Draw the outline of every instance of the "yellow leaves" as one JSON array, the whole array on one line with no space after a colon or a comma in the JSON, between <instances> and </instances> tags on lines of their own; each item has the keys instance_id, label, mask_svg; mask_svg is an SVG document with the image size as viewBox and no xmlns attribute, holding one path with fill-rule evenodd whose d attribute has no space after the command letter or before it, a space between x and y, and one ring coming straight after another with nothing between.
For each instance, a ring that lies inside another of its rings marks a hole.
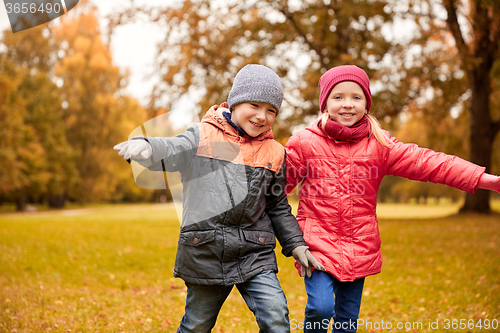
<instances>
[{"instance_id":1,"label":"yellow leaves","mask_svg":"<svg viewBox=\"0 0 500 333\"><path fill-rule=\"evenodd\" d=\"M65 57L60 65L56 66L56 70L55 74L58 76L63 77L70 71L72 76L80 76L85 68L85 56L79 52L75 54L69 55Z\"/></svg>"},{"instance_id":2,"label":"yellow leaves","mask_svg":"<svg viewBox=\"0 0 500 333\"><path fill-rule=\"evenodd\" d=\"M67 119L66 121L66 125L70 128L74 126L77 120L77 115L75 114L70 114Z\"/></svg>"},{"instance_id":3,"label":"yellow leaves","mask_svg":"<svg viewBox=\"0 0 500 333\"><path fill-rule=\"evenodd\" d=\"M161 325L162 328L166 328L171 326L172 322L171 320L167 318L166 321L165 319Z\"/></svg>"},{"instance_id":4,"label":"yellow leaves","mask_svg":"<svg viewBox=\"0 0 500 333\"><path fill-rule=\"evenodd\" d=\"M73 46L75 52L86 53L88 52L92 42L91 41L88 37L84 36L77 36L75 39Z\"/></svg>"},{"instance_id":5,"label":"yellow leaves","mask_svg":"<svg viewBox=\"0 0 500 333\"><path fill-rule=\"evenodd\" d=\"M97 53L92 56L90 60L89 65L93 70L104 70L111 65L109 60L106 56L101 53Z\"/></svg>"},{"instance_id":6,"label":"yellow leaves","mask_svg":"<svg viewBox=\"0 0 500 333\"><path fill-rule=\"evenodd\" d=\"M130 174L130 167L119 158L111 148L118 142L125 140L132 129L145 120L145 111L139 103L131 98L121 96L124 83L118 67L113 66L109 47L101 40L98 21L91 3L80 1L79 6L82 10L63 17L48 28L33 28L20 35L8 33L1 39L8 49L0 64L0 120L4 126L0 130L0 193L12 193L12 198L28 193L31 197L45 200L48 196L63 193L77 200L119 200L132 191L136 197L141 197ZM30 75L30 71L37 71L38 75Z\"/></svg>"},{"instance_id":7,"label":"yellow leaves","mask_svg":"<svg viewBox=\"0 0 500 333\"><path fill-rule=\"evenodd\" d=\"M483 276L480 276L478 281L477 282L478 285L484 283L485 280L487 276L485 275L481 275Z\"/></svg>"},{"instance_id":8,"label":"yellow leaves","mask_svg":"<svg viewBox=\"0 0 500 333\"><path fill-rule=\"evenodd\" d=\"M96 17L95 12L92 7L92 9L78 16L65 16L61 19L62 23L54 28L54 34L56 38L60 41L65 40L70 43L79 37L83 35L87 36L92 39L93 38L100 35L99 28L99 23Z\"/></svg>"}]
</instances>

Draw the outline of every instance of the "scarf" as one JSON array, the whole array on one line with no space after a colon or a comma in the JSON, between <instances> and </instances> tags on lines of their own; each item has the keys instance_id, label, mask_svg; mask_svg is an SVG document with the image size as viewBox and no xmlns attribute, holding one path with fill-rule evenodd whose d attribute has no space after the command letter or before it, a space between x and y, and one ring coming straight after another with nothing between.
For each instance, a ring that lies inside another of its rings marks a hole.
<instances>
[{"instance_id":1,"label":"scarf","mask_svg":"<svg viewBox=\"0 0 500 333\"><path fill-rule=\"evenodd\" d=\"M331 137L335 139L340 141L353 142L357 141L369 134L369 122L366 115L352 126L348 127L341 124L328 118L327 122L324 129L321 127L322 119L319 119L317 126L321 129L327 134Z\"/></svg>"}]
</instances>

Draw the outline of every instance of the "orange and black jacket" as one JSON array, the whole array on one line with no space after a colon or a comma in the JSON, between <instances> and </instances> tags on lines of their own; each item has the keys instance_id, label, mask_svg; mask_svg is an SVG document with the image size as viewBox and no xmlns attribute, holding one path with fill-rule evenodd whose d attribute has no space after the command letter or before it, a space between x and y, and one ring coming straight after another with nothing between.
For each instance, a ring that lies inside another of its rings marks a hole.
<instances>
[{"instance_id":1,"label":"orange and black jacket","mask_svg":"<svg viewBox=\"0 0 500 333\"><path fill-rule=\"evenodd\" d=\"M283 254L288 257L296 246L306 245L301 229L291 211L284 189L286 184L285 155L284 147L273 139L272 130L267 131L255 138L240 134L236 128L228 124L222 113L228 109L212 107L198 124L191 126L178 136L170 138L144 138L151 144L153 153L150 161L140 163L152 170L180 172L183 189L183 212L174 272L174 276L181 278L189 283L207 285L231 285L241 283L265 270L278 271L275 253L276 239L281 243Z\"/></svg>"}]
</instances>

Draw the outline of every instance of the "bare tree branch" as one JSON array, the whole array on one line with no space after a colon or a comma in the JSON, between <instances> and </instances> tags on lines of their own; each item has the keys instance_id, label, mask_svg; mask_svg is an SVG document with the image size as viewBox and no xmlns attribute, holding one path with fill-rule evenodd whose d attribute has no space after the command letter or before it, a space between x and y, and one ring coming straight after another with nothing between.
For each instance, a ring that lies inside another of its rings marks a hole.
<instances>
[{"instance_id":1,"label":"bare tree branch","mask_svg":"<svg viewBox=\"0 0 500 333\"><path fill-rule=\"evenodd\" d=\"M454 0L443 0L443 4L446 9L447 13L447 17L446 21L452 34L454 37L456 45L463 62L463 65L466 66L470 63L467 59L472 56L471 51L467 45L460 30L460 28L456 12L457 9Z\"/></svg>"},{"instance_id":2,"label":"bare tree branch","mask_svg":"<svg viewBox=\"0 0 500 333\"><path fill-rule=\"evenodd\" d=\"M317 47L308 39L306 34L305 33L300 27L293 16L288 10L288 8L282 7L279 9L281 12L287 19L291 24L297 33L303 38L305 42L310 48L310 49L315 51L320 59L321 63L324 68L328 68L328 64L325 60L321 53L321 50Z\"/></svg>"}]
</instances>

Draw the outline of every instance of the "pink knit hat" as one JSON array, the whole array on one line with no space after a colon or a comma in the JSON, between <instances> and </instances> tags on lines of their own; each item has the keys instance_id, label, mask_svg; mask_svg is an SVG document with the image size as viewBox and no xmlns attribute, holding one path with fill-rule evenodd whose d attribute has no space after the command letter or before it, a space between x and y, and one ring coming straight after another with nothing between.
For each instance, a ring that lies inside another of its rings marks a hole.
<instances>
[{"instance_id":1,"label":"pink knit hat","mask_svg":"<svg viewBox=\"0 0 500 333\"><path fill-rule=\"evenodd\" d=\"M345 65L343 66L339 66L332 68L322 75L319 81L320 95L319 102L320 100L320 109L322 113L326 106L326 102L329 95L334 86L339 83L345 81L352 81L360 85L367 100L366 107L367 111L369 112L372 103L371 94L369 86L369 78L365 71L358 67L353 65Z\"/></svg>"}]
</instances>

